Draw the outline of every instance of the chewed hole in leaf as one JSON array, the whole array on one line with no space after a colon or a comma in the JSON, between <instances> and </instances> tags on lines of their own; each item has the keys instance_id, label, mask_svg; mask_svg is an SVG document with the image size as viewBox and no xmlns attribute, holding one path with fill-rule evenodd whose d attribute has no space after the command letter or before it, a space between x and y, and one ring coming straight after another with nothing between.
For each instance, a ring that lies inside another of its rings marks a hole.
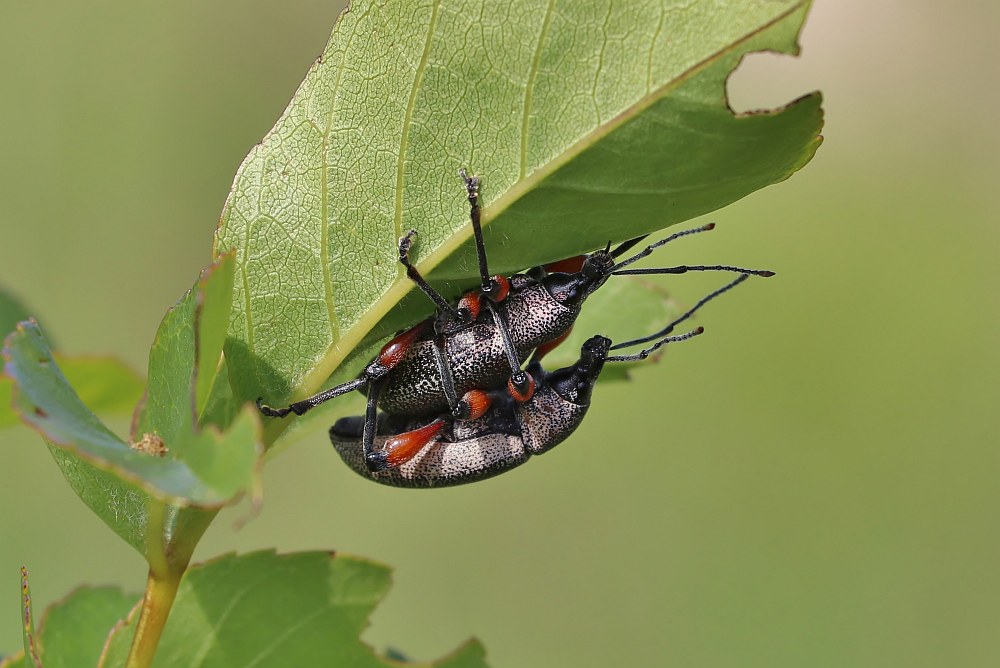
<instances>
[{"instance_id":1,"label":"chewed hole in leaf","mask_svg":"<svg viewBox=\"0 0 1000 668\"><path fill-rule=\"evenodd\" d=\"M809 89L808 74L801 60L786 54L769 51L759 51L746 54L736 69L726 79L726 96L729 107L735 114L745 114L774 109L787 105L790 100L796 99Z\"/></svg>"}]
</instances>

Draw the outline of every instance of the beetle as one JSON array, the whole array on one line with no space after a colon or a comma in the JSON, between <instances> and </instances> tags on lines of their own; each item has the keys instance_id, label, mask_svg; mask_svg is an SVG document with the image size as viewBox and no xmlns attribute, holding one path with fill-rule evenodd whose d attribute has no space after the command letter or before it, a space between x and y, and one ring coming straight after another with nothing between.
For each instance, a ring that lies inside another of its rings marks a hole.
<instances>
[{"instance_id":1,"label":"beetle","mask_svg":"<svg viewBox=\"0 0 1000 668\"><path fill-rule=\"evenodd\" d=\"M634 361L643 359L664 345L689 339L702 333L701 327L679 336L667 335L703 304L743 282L749 276L743 275L705 297L694 307L663 330L641 340L657 340L653 345L635 354L612 356L611 351L634 345L631 340L613 346L610 339L601 335L592 336L582 345L579 359L571 366L546 373L541 366L541 354L535 353L527 369L537 388L530 400L519 401L501 392L485 393L476 416L470 420L457 421L444 413L432 419L406 418L388 413L377 416L378 433L369 452L364 446L365 416L353 416L339 419L329 431L331 441L344 462L354 471L376 482L390 486L424 488L461 485L498 475L523 464L532 456L546 452L565 440L580 426L590 406L593 388L606 362ZM371 467L373 452L386 465L376 469Z\"/></svg>"},{"instance_id":2,"label":"beetle","mask_svg":"<svg viewBox=\"0 0 1000 668\"><path fill-rule=\"evenodd\" d=\"M357 378L280 409L257 403L263 415L282 418L292 413L299 415L330 399L355 390L367 389L365 452L373 453L376 414L379 408L401 418L433 416L447 411L454 419L475 419L482 392L506 387L511 397L523 402L531 399L534 378L520 367L535 350L548 351L568 335L587 297L602 286L612 275L682 273L690 271L730 271L746 275L771 276L773 272L721 265L631 269L626 267L676 238L714 229L712 224L672 234L624 260L618 259L643 240L644 236L584 256L577 271L547 271L542 266L508 277L490 275L482 235L478 202L479 180L459 171L465 182L481 277L481 288L465 295L453 306L425 280L410 261L409 254L416 231L411 229L399 242L399 259L409 277L436 306L435 314L393 338ZM371 467L383 466L381 460L372 454Z\"/></svg>"}]
</instances>

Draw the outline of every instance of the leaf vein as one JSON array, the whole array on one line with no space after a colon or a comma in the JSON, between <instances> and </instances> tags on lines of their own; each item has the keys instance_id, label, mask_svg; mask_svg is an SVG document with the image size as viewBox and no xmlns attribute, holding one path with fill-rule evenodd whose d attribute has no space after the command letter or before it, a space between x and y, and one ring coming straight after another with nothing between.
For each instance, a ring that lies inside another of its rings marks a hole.
<instances>
[{"instance_id":1,"label":"leaf vein","mask_svg":"<svg viewBox=\"0 0 1000 668\"><path fill-rule=\"evenodd\" d=\"M329 139L334 115L337 109L337 97L346 67L346 55L357 33L357 21L348 39L337 70L337 74L330 96L330 106L322 136L321 173L321 247L320 251L326 304L332 339L336 341L340 339L340 326L336 317L334 292L329 253L329 230L330 226L328 169Z\"/></svg>"},{"instance_id":2,"label":"leaf vein","mask_svg":"<svg viewBox=\"0 0 1000 668\"><path fill-rule=\"evenodd\" d=\"M652 91L652 83L653 61L657 42L661 33L665 16L665 10L661 5L660 9L658 22L650 43L650 47L648 51L647 59L646 96Z\"/></svg>"},{"instance_id":3,"label":"leaf vein","mask_svg":"<svg viewBox=\"0 0 1000 668\"><path fill-rule=\"evenodd\" d=\"M402 236L403 181L405 168L405 157L407 152L413 112L418 94L422 83L431 48L439 14L441 0L434 0L432 7L432 12L428 27L422 54L416 70L407 103L402 129L397 161L396 195L394 225L396 240Z\"/></svg>"},{"instance_id":4,"label":"leaf vein","mask_svg":"<svg viewBox=\"0 0 1000 668\"><path fill-rule=\"evenodd\" d=\"M252 668L260 663L279 649L281 644L295 634L328 612L328 608L321 607L309 614L299 617L296 623L287 627L284 632L275 637L266 649L256 656L253 660L246 664L245 668Z\"/></svg>"},{"instance_id":5,"label":"leaf vein","mask_svg":"<svg viewBox=\"0 0 1000 668\"><path fill-rule=\"evenodd\" d=\"M602 38L602 42L598 57L598 65L594 77L591 92L591 100L594 105L595 117L599 125L603 121L600 106L597 97L597 91L602 72L605 64L605 57L608 41L608 26L613 10L613 1L609 0L606 15L601 25Z\"/></svg>"},{"instance_id":6,"label":"leaf vein","mask_svg":"<svg viewBox=\"0 0 1000 668\"><path fill-rule=\"evenodd\" d=\"M549 0L536 46L530 71L525 90L524 104L522 114L520 162L518 181L526 176L527 169L528 135L530 112L533 96L533 92L540 66L543 46L551 21L551 16L554 10L555 0Z\"/></svg>"},{"instance_id":7,"label":"leaf vein","mask_svg":"<svg viewBox=\"0 0 1000 668\"><path fill-rule=\"evenodd\" d=\"M228 617L238 606L240 602L251 590L255 589L257 583L268 578L267 574L263 574L253 582L244 584L243 588L231 598L228 604L218 617L213 625L210 633L206 633L201 646L192 656L190 663L193 666L203 666L206 658L213 645L217 640L219 632Z\"/></svg>"}]
</instances>

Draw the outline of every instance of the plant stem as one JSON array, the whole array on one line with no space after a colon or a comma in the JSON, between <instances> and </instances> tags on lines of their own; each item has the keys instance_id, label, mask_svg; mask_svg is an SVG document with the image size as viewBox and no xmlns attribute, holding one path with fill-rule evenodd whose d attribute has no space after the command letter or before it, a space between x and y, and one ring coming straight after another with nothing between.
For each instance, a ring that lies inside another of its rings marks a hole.
<instances>
[{"instance_id":1,"label":"plant stem","mask_svg":"<svg viewBox=\"0 0 1000 668\"><path fill-rule=\"evenodd\" d=\"M151 665L177 591L182 572L156 573L151 567L149 574L140 615L126 665L126 668L147 668Z\"/></svg>"},{"instance_id":2,"label":"plant stem","mask_svg":"<svg viewBox=\"0 0 1000 668\"><path fill-rule=\"evenodd\" d=\"M147 502L146 557L149 564L149 571L146 588L127 662L125 668L147 668L151 666L181 580L187 568L197 542L215 515L215 511L198 512L190 509L182 509L151 499Z\"/></svg>"}]
</instances>

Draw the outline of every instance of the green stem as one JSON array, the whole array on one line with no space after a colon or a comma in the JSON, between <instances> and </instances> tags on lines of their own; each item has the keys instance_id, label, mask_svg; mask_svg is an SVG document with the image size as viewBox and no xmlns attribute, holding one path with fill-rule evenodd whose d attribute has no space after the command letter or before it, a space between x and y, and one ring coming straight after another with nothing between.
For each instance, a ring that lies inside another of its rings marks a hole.
<instances>
[{"instance_id":1,"label":"green stem","mask_svg":"<svg viewBox=\"0 0 1000 668\"><path fill-rule=\"evenodd\" d=\"M151 666L181 580L187 568L196 544L218 512L179 508L151 499L147 505L146 554L149 570L146 588L127 662L125 668L147 668Z\"/></svg>"},{"instance_id":2,"label":"green stem","mask_svg":"<svg viewBox=\"0 0 1000 668\"><path fill-rule=\"evenodd\" d=\"M147 668L151 665L178 588L182 573L157 574L151 567L149 574L141 610L132 644L125 668Z\"/></svg>"}]
</instances>

